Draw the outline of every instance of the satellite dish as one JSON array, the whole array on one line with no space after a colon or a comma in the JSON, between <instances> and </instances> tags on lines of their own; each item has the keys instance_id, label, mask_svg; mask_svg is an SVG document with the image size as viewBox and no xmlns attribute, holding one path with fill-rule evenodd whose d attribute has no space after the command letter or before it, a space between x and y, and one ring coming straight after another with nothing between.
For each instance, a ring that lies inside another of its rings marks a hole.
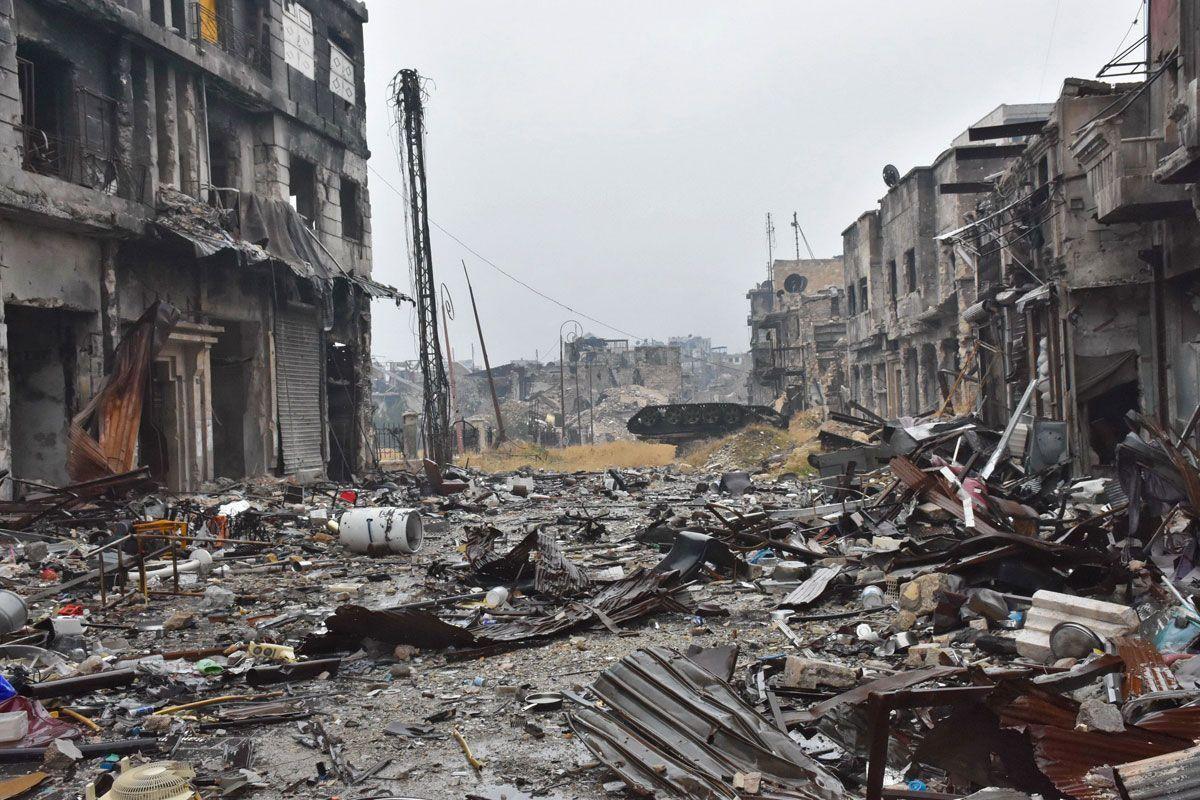
<instances>
[{"instance_id":1,"label":"satellite dish","mask_svg":"<svg viewBox=\"0 0 1200 800\"><path fill-rule=\"evenodd\" d=\"M894 188L900 182L900 173L896 166L889 164L883 168L883 179L886 185L890 188Z\"/></svg>"},{"instance_id":2,"label":"satellite dish","mask_svg":"<svg viewBox=\"0 0 1200 800\"><path fill-rule=\"evenodd\" d=\"M784 284L784 290L789 293L795 294L804 292L807 286L808 282L806 277L802 275L793 273L786 278Z\"/></svg>"}]
</instances>

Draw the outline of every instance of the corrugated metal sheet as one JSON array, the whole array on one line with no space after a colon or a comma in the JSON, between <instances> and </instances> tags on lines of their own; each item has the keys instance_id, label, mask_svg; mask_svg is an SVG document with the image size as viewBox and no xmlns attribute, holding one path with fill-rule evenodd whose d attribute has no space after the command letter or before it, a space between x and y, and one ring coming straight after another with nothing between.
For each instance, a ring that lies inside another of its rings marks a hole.
<instances>
[{"instance_id":1,"label":"corrugated metal sheet","mask_svg":"<svg viewBox=\"0 0 1200 800\"><path fill-rule=\"evenodd\" d=\"M677 653L659 647L636 651L600 674L591 689L605 705L585 708L567 716L576 737L604 764L615 771L636 794L696 798L700 800L738 800L742 795L734 788L732 779L739 773L761 773L763 797L836 800L847 796L838 778L807 756L797 744L750 707L732 686Z\"/></svg>"},{"instance_id":2,"label":"corrugated metal sheet","mask_svg":"<svg viewBox=\"0 0 1200 800\"><path fill-rule=\"evenodd\" d=\"M1159 756L1191 746L1191 741L1130 725L1122 734L1074 730L1079 705L1071 700L1038 690L1032 690L1020 695L999 710L1003 725L1024 730L1032 737L1038 767L1062 793L1077 800L1116 800L1111 787L1096 782L1093 778L1095 768ZM1000 692L1013 691L1015 685L1010 685Z\"/></svg>"},{"instance_id":3,"label":"corrugated metal sheet","mask_svg":"<svg viewBox=\"0 0 1200 800\"><path fill-rule=\"evenodd\" d=\"M322 376L322 352L320 331L316 311L292 307L277 310L275 329L275 348L279 423L284 471L288 474L324 471L323 445L324 427L321 390Z\"/></svg>"},{"instance_id":4,"label":"corrugated metal sheet","mask_svg":"<svg viewBox=\"0 0 1200 800\"><path fill-rule=\"evenodd\" d=\"M784 598L780 605L785 606L801 606L809 604L819 598L824 592L828 584L841 570L840 566L818 568L808 579Z\"/></svg>"},{"instance_id":5,"label":"corrugated metal sheet","mask_svg":"<svg viewBox=\"0 0 1200 800\"><path fill-rule=\"evenodd\" d=\"M1115 770L1130 800L1192 800L1200 796L1200 746L1157 757L1120 765Z\"/></svg>"}]
</instances>

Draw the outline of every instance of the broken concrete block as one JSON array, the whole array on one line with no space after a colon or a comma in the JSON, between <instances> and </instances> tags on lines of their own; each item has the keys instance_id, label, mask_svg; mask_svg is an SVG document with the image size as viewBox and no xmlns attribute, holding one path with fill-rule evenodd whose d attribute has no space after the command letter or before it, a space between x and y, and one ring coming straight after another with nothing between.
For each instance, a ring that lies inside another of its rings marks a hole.
<instances>
[{"instance_id":1,"label":"broken concrete block","mask_svg":"<svg viewBox=\"0 0 1200 800\"><path fill-rule=\"evenodd\" d=\"M165 631L178 631L193 626L196 620L195 615L187 612L178 612L173 614L164 621L162 626Z\"/></svg>"},{"instance_id":2,"label":"broken concrete block","mask_svg":"<svg viewBox=\"0 0 1200 800\"><path fill-rule=\"evenodd\" d=\"M983 617L997 621L1007 619L1010 612L1006 601L1001 593L988 589L976 589L971 591L967 603L968 608Z\"/></svg>"},{"instance_id":3,"label":"broken concrete block","mask_svg":"<svg viewBox=\"0 0 1200 800\"><path fill-rule=\"evenodd\" d=\"M901 609L909 611L918 616L930 614L939 606L938 593L953 591L958 584L958 580L949 575L942 573L932 573L917 578L912 581L906 583L901 587L899 604Z\"/></svg>"},{"instance_id":4,"label":"broken concrete block","mask_svg":"<svg viewBox=\"0 0 1200 800\"><path fill-rule=\"evenodd\" d=\"M1125 731L1125 725L1121 712L1117 707L1102 700L1094 698L1086 701L1080 706L1077 718L1076 730L1097 731L1107 733L1121 733Z\"/></svg>"},{"instance_id":5,"label":"broken concrete block","mask_svg":"<svg viewBox=\"0 0 1200 800\"><path fill-rule=\"evenodd\" d=\"M49 551L47 542L34 541L36 542L27 542L24 546L24 552L25 556L29 562L36 564L40 563L48 557Z\"/></svg>"},{"instance_id":6,"label":"broken concrete block","mask_svg":"<svg viewBox=\"0 0 1200 800\"><path fill-rule=\"evenodd\" d=\"M55 772L64 772L73 768L78 761L82 760L83 754L74 743L66 739L55 739L47 748L43 757L43 768L48 771Z\"/></svg>"},{"instance_id":7,"label":"broken concrete block","mask_svg":"<svg viewBox=\"0 0 1200 800\"><path fill-rule=\"evenodd\" d=\"M782 687L811 690L820 687L849 688L857 685L860 671L840 664L795 656L787 656L781 683Z\"/></svg>"},{"instance_id":8,"label":"broken concrete block","mask_svg":"<svg viewBox=\"0 0 1200 800\"><path fill-rule=\"evenodd\" d=\"M743 773L738 772L734 774L733 785L734 789L750 795L756 795L760 792L762 774L758 772Z\"/></svg>"},{"instance_id":9,"label":"broken concrete block","mask_svg":"<svg viewBox=\"0 0 1200 800\"><path fill-rule=\"evenodd\" d=\"M1038 662L1045 662L1053 655L1049 638L1050 632L1061 622L1076 622L1087 627L1103 640L1121 636L1132 632L1141 624L1135 610L1127 606L1065 594L1040 590L1033 595L1033 603L1026 616L1025 626L1014 637L1019 655Z\"/></svg>"}]
</instances>

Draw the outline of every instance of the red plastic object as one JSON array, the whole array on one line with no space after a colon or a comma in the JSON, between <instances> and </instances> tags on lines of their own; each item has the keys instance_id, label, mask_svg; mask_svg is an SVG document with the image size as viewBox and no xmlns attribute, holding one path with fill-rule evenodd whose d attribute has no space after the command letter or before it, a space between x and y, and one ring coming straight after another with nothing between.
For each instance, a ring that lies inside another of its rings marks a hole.
<instances>
[{"instance_id":1,"label":"red plastic object","mask_svg":"<svg viewBox=\"0 0 1200 800\"><path fill-rule=\"evenodd\" d=\"M0 748L7 747L42 747L59 738L78 738L81 734L80 730L74 725L60 719L52 717L40 702L19 695L0 703L0 713L24 711L29 719L29 729L25 737L19 741L0 744Z\"/></svg>"}]
</instances>

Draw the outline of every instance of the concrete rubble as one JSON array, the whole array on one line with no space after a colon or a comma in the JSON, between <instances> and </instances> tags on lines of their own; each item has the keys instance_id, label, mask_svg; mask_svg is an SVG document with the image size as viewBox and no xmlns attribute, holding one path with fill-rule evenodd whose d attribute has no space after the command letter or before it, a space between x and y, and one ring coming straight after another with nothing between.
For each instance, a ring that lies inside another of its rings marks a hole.
<instances>
[{"instance_id":1,"label":"concrete rubble","mask_svg":"<svg viewBox=\"0 0 1200 800\"><path fill-rule=\"evenodd\" d=\"M1154 556L1154 533L1173 525L1179 540L1200 544L1192 497L1160 505L1164 486L1200 487L1200 472L1172 440L1147 427L1120 447L1165 456L1102 482L1101 491L1136 499L1114 503L1075 502L1081 481L1047 473L1031 483L1025 456L1009 453L1001 433L962 417L865 428L865 444L900 451L885 468L828 479L746 472L742 480L674 467L569 474L529 470L494 475L450 467L380 473L352 483L228 482L206 494L162 495L137 477L109 481L103 493L23 522L14 503L0 502L9 547L2 562L1 721L16 719L0 749L2 777L32 781L47 797L141 778L139 767L166 764L202 797L603 797L629 790L671 796L745 797L875 798L925 790L956 798L991 788L1071 798L1097 771L1189 749L1200 732L1194 692L1200 625L1187 546ZM693 714L716 721L703 746L692 738ZM978 472L1003 447L986 481ZM659 696L653 716L642 698Z\"/></svg>"}]
</instances>

